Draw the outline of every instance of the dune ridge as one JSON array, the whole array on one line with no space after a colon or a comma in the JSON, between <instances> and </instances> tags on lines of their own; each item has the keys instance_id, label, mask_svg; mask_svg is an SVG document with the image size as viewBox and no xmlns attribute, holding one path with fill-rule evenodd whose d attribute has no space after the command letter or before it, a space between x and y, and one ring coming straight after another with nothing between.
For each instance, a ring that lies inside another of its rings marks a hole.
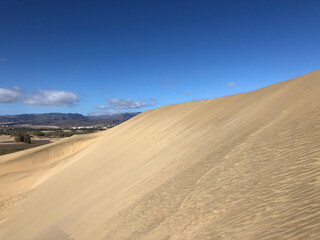
<instances>
[{"instance_id":1,"label":"dune ridge","mask_svg":"<svg viewBox=\"0 0 320 240\"><path fill-rule=\"evenodd\" d=\"M0 222L0 239L318 239L320 235L320 70L294 79L269 86L252 92L203 101L172 105L145 112L112 129L100 139L89 146L79 153L72 163L48 179L32 191L28 198L12 208L4 221Z\"/></svg>"},{"instance_id":2,"label":"dune ridge","mask_svg":"<svg viewBox=\"0 0 320 240\"><path fill-rule=\"evenodd\" d=\"M6 155L0 157L0 211L5 209L9 206L16 203L18 200L26 197L28 192L63 167L65 167L66 162L74 155L98 139L103 133L98 133L83 135L77 135L46 145Z\"/></svg>"}]
</instances>

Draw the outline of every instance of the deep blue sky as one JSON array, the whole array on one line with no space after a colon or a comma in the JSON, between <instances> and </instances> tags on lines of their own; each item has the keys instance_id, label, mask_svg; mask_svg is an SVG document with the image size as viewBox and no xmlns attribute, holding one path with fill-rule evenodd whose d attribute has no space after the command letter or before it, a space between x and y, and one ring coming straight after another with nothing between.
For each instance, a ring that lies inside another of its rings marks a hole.
<instances>
[{"instance_id":1,"label":"deep blue sky","mask_svg":"<svg viewBox=\"0 0 320 240\"><path fill-rule=\"evenodd\" d=\"M165 105L201 99L213 98L252 90L320 69L320 1L315 0L215 1L190 1L186 0L172 1L120 1L70 1L0 0L0 115L26 113L61 112L76 112L84 114L92 113L96 114L123 111L141 111Z\"/></svg>"}]
</instances>

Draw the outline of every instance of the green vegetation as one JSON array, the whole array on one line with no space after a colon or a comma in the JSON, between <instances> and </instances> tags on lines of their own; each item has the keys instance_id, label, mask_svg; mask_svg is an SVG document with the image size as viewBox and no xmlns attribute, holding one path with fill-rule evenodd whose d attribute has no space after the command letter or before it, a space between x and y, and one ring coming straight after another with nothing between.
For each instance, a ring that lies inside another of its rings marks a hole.
<instances>
[{"instance_id":1,"label":"green vegetation","mask_svg":"<svg viewBox=\"0 0 320 240\"><path fill-rule=\"evenodd\" d=\"M0 156L6 154L15 152L31 148L40 146L52 142L51 139L58 138L63 138L72 136L78 134L86 134L104 130L101 126L97 128L91 129L43 129L21 128L8 128L0 129L0 135L8 135L14 138L15 142L9 141L0 142Z\"/></svg>"},{"instance_id":2,"label":"green vegetation","mask_svg":"<svg viewBox=\"0 0 320 240\"><path fill-rule=\"evenodd\" d=\"M0 135L10 135L16 138L17 136L17 142L28 142L28 135L31 139L34 135L40 138L63 138L72 136L78 134L85 134L92 133L103 130L106 130L101 128L87 129L41 129L21 128L17 129L13 128L9 129L0 129Z\"/></svg>"},{"instance_id":3,"label":"green vegetation","mask_svg":"<svg viewBox=\"0 0 320 240\"><path fill-rule=\"evenodd\" d=\"M62 138L69 137L73 135L82 134L86 134L104 130L106 130L102 128L88 129L45 129L17 128L7 128L3 129L0 129L0 135L8 135L15 138L15 142L9 141L0 142L0 156L2 155L11 153L31 148L39 146L50 143L51 139L58 138Z\"/></svg>"},{"instance_id":4,"label":"green vegetation","mask_svg":"<svg viewBox=\"0 0 320 240\"><path fill-rule=\"evenodd\" d=\"M29 134L25 133L19 133L15 135L15 142L23 142L29 144L31 144L31 136Z\"/></svg>"}]
</instances>

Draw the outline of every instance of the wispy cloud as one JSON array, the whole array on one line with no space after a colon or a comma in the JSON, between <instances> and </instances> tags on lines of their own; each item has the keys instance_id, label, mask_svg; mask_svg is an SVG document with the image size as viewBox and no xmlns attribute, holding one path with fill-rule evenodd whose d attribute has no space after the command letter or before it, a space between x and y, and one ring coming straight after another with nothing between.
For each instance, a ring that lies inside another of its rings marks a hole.
<instances>
[{"instance_id":1,"label":"wispy cloud","mask_svg":"<svg viewBox=\"0 0 320 240\"><path fill-rule=\"evenodd\" d=\"M165 78L161 81L164 86L168 89L172 89L173 87L172 83L174 82L172 80L168 78Z\"/></svg>"},{"instance_id":2,"label":"wispy cloud","mask_svg":"<svg viewBox=\"0 0 320 240\"><path fill-rule=\"evenodd\" d=\"M126 99L110 98L112 99L107 99L107 102L110 107L110 108L117 109L138 109L150 106L154 106L157 104L157 100L153 98L149 98L148 100L144 100L138 99L139 100Z\"/></svg>"},{"instance_id":3,"label":"wispy cloud","mask_svg":"<svg viewBox=\"0 0 320 240\"><path fill-rule=\"evenodd\" d=\"M101 87L97 87L97 91L98 90L102 92L106 92L108 90L105 88Z\"/></svg>"},{"instance_id":4,"label":"wispy cloud","mask_svg":"<svg viewBox=\"0 0 320 240\"><path fill-rule=\"evenodd\" d=\"M8 60L5 58L0 58L0 62L6 62Z\"/></svg>"},{"instance_id":5,"label":"wispy cloud","mask_svg":"<svg viewBox=\"0 0 320 240\"><path fill-rule=\"evenodd\" d=\"M227 85L229 88L234 87L236 84L233 82L229 82Z\"/></svg>"},{"instance_id":6,"label":"wispy cloud","mask_svg":"<svg viewBox=\"0 0 320 240\"><path fill-rule=\"evenodd\" d=\"M188 96L193 95L189 92L185 92L184 95Z\"/></svg>"},{"instance_id":7,"label":"wispy cloud","mask_svg":"<svg viewBox=\"0 0 320 240\"><path fill-rule=\"evenodd\" d=\"M150 97L149 99L150 101L155 103L156 101L156 105L158 103L158 99Z\"/></svg>"},{"instance_id":8,"label":"wispy cloud","mask_svg":"<svg viewBox=\"0 0 320 240\"><path fill-rule=\"evenodd\" d=\"M79 98L78 95L72 92L53 90L39 90L39 93L36 94L26 95L23 98L22 103L27 105L42 106L60 106L64 105L71 106L75 105L76 102L79 102Z\"/></svg>"},{"instance_id":9,"label":"wispy cloud","mask_svg":"<svg viewBox=\"0 0 320 240\"><path fill-rule=\"evenodd\" d=\"M194 102L206 100L210 100L206 98L193 98L192 101Z\"/></svg>"},{"instance_id":10,"label":"wispy cloud","mask_svg":"<svg viewBox=\"0 0 320 240\"><path fill-rule=\"evenodd\" d=\"M12 89L0 88L0 103L14 103L19 101L22 94L20 89L17 87L13 87Z\"/></svg>"},{"instance_id":11,"label":"wispy cloud","mask_svg":"<svg viewBox=\"0 0 320 240\"><path fill-rule=\"evenodd\" d=\"M145 100L139 99L135 100L131 99L111 98L110 98L106 100L107 104L105 105L101 105L93 108L99 110L94 112L89 113L89 115L93 116L106 115L117 114L122 113L126 111L130 111L143 108L146 107L150 107L154 106L158 104L158 100L154 98L149 98Z\"/></svg>"}]
</instances>

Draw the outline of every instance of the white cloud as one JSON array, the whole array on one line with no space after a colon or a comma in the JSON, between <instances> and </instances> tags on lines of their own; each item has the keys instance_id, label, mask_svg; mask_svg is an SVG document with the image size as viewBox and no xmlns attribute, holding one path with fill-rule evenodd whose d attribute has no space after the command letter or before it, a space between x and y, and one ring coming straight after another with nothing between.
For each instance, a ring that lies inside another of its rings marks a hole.
<instances>
[{"instance_id":1,"label":"white cloud","mask_svg":"<svg viewBox=\"0 0 320 240\"><path fill-rule=\"evenodd\" d=\"M226 85L228 85L228 87L234 87L236 84L234 82L230 82Z\"/></svg>"},{"instance_id":2,"label":"white cloud","mask_svg":"<svg viewBox=\"0 0 320 240\"><path fill-rule=\"evenodd\" d=\"M118 114L126 112L126 110L138 109L150 106L154 106L158 104L158 100L154 98L148 98L147 100L143 100L139 99L138 100L126 99L110 98L112 99L107 99L107 105L101 105L97 107L94 108L99 110L99 111L88 113L88 115L92 116L109 115Z\"/></svg>"},{"instance_id":3,"label":"white cloud","mask_svg":"<svg viewBox=\"0 0 320 240\"><path fill-rule=\"evenodd\" d=\"M110 99L107 99L107 102L109 106L110 104L110 108L115 109L138 109L150 106L154 106L157 104L157 100L155 99L143 100L139 99L135 101L131 99L121 99L114 98Z\"/></svg>"},{"instance_id":4,"label":"white cloud","mask_svg":"<svg viewBox=\"0 0 320 240\"><path fill-rule=\"evenodd\" d=\"M174 87L171 85L167 85L166 88L168 89L172 89Z\"/></svg>"},{"instance_id":5,"label":"white cloud","mask_svg":"<svg viewBox=\"0 0 320 240\"><path fill-rule=\"evenodd\" d=\"M14 87L11 89L0 88L0 103L14 103L19 101L21 96L21 92L19 88L18 87Z\"/></svg>"},{"instance_id":6,"label":"white cloud","mask_svg":"<svg viewBox=\"0 0 320 240\"><path fill-rule=\"evenodd\" d=\"M79 98L78 95L72 92L53 90L40 90L35 94L25 94L23 90L21 90L18 86L14 86L10 89L0 88L0 103L15 103L19 102L27 105L40 106L60 106L64 105L73 106L77 102L79 102Z\"/></svg>"},{"instance_id":7,"label":"white cloud","mask_svg":"<svg viewBox=\"0 0 320 240\"><path fill-rule=\"evenodd\" d=\"M189 92L185 92L184 95L189 96L192 94Z\"/></svg>"},{"instance_id":8,"label":"white cloud","mask_svg":"<svg viewBox=\"0 0 320 240\"><path fill-rule=\"evenodd\" d=\"M38 94L25 95L23 98L22 103L27 105L42 106L60 106L65 105L72 106L77 102L79 102L79 98L77 94L72 92L53 90L40 90Z\"/></svg>"}]
</instances>

